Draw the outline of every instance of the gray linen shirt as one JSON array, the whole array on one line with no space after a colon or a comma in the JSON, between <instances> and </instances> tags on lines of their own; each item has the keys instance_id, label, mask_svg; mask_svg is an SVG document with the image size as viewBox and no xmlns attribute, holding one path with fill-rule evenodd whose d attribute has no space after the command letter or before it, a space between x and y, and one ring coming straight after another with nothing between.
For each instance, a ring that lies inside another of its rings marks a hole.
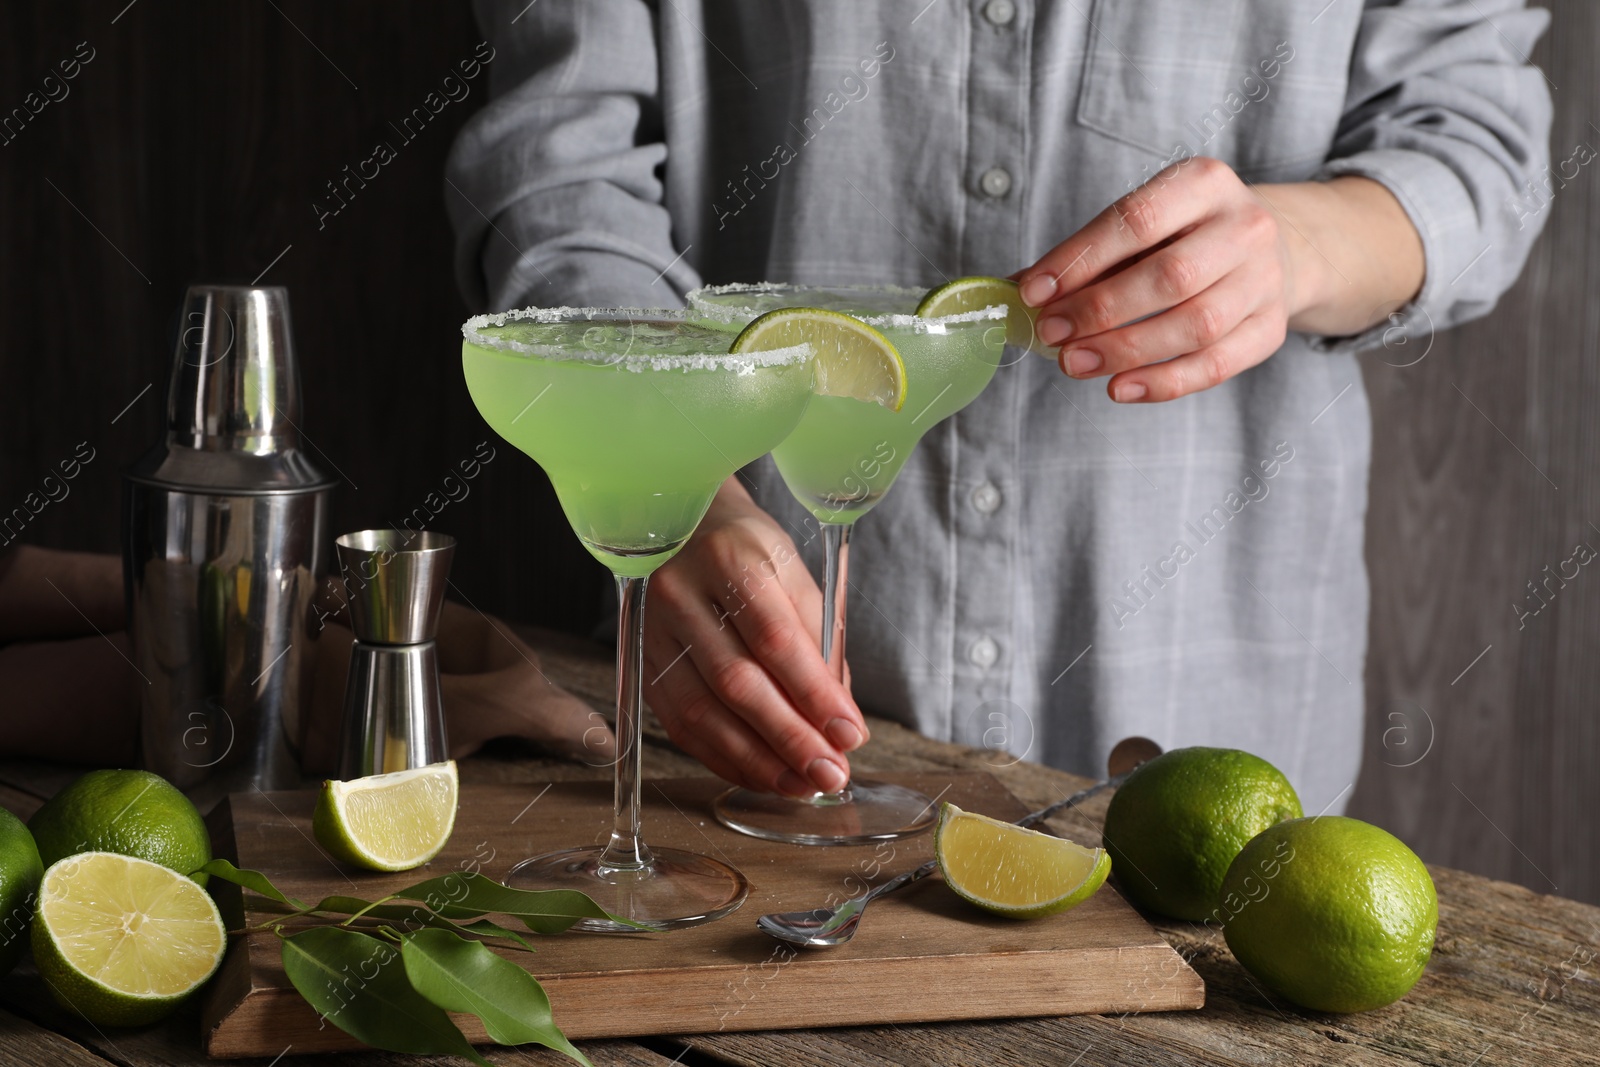
<instances>
[{"instance_id":1,"label":"gray linen shirt","mask_svg":"<svg viewBox=\"0 0 1600 1067\"><path fill-rule=\"evenodd\" d=\"M1162 405L1113 405L1100 382L1067 379L1048 361L1012 352L983 397L927 434L893 490L854 531L848 653L860 705L931 734L1093 775L1120 737L1145 734L1169 748L1196 743L1245 747L1287 772L1309 812L1340 809L1359 769L1368 596L1362 545L1370 446L1369 413L1353 350L1376 343L1423 345L1427 333L1486 313L1516 276L1539 227L1517 203L1547 166L1550 105L1544 79L1525 59L1548 17L1516 0L783 0L542 0L479 0L479 20L494 46L491 102L463 129L449 160L446 200L458 233L458 278L473 305L675 305L696 284L746 280L924 285L964 274L1008 274L1029 263L1168 162L1196 154L1223 159L1252 183L1367 175L1394 192L1424 240L1427 278L1419 300L1359 339L1291 337L1270 360L1217 388ZM766 461L747 472L759 500L813 553L818 533Z\"/></svg>"}]
</instances>

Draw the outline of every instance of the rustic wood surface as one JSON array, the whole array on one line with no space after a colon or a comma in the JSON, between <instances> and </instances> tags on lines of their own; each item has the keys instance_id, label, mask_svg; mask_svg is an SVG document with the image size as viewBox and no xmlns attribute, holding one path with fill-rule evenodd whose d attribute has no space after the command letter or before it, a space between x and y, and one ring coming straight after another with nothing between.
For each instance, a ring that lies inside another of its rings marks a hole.
<instances>
[{"instance_id":1,"label":"rustic wood surface","mask_svg":"<svg viewBox=\"0 0 1600 1067\"><path fill-rule=\"evenodd\" d=\"M290 286L305 387L305 428L318 452L346 478L333 500L333 527L343 531L401 522L488 436L450 354L466 309L456 291L442 171L454 131L486 98L486 75L444 111L338 214L319 226L313 204L480 42L468 3L327 4L61 0L8 6L0 46L0 110L10 113L83 41L96 51L61 101L49 104L0 150L0 285L10 313L0 317L0 380L6 386L0 513L8 513L84 440L97 452L65 498L43 509L22 534L32 544L117 552L119 470L157 438L173 311L188 281L229 279ZM1375 428L1367 555L1372 591L1366 762L1352 810L1397 832L1427 859L1600 903L1599 777L1591 766L1600 738L1591 695L1600 690L1600 584L1587 568L1521 631L1511 610L1545 565L1558 566L1581 537L1600 550L1600 438L1593 415L1600 351L1600 167L1589 163L1547 198L1544 230L1522 279L1487 320L1441 335L1419 364L1417 346L1366 357ZM572 537L544 475L506 447L428 523L471 546L454 561L455 593L505 617L586 633L608 602L609 582ZM1600 149L1600 5L1591 0L1532 0L1554 19L1532 54L1555 88L1554 158L1567 161L1580 141Z\"/></svg>"},{"instance_id":2,"label":"rustic wood surface","mask_svg":"<svg viewBox=\"0 0 1600 1067\"><path fill-rule=\"evenodd\" d=\"M1143 919L1109 887L1066 914L1028 925L980 913L930 881L875 903L860 938L828 952L801 952L756 930L754 917L842 899L932 858L931 834L869 847L810 849L749 838L720 827L708 813L722 782L697 778L649 780L644 791L646 840L653 846L701 851L731 863L750 878L750 895L737 914L700 927L645 937L574 936L539 939L537 955L509 949L502 954L532 971L543 983L558 1022L570 1039L671 1034L1199 1008L1205 996L1201 981ZM594 782L464 787L452 841L426 870L385 876L343 868L331 861L310 837L315 792L234 795L228 809L237 863L267 873L279 890L306 901L344 892L375 900L422 878L470 868L501 880L515 861L578 844L603 843L610 829L611 783ZM223 978L206 998L204 1042L212 1056L234 1058L275 1054L287 1042L304 1051L344 1050L360 1043L323 1023L287 981L276 935L258 932L231 947ZM943 770L884 776L972 811L1012 820L1028 811L989 774ZM243 918L252 927L275 921L275 912L251 906ZM476 1017L456 1019L470 1040L488 1040ZM928 990L965 988L960 997L929 998Z\"/></svg>"},{"instance_id":3,"label":"rustic wood surface","mask_svg":"<svg viewBox=\"0 0 1600 1067\"><path fill-rule=\"evenodd\" d=\"M1035 1064L1107 1064L1152 1067L1334 1063L1364 1065L1559 1065L1596 1063L1600 1028L1600 908L1442 867L1431 867L1440 898L1440 932L1433 959L1418 986L1395 1006L1344 1017L1304 1011L1266 994L1235 962L1220 937L1195 924L1153 919L1154 926L1207 983L1205 1009L1183 1012L749 1033L582 1043L595 1064L778 1067L913 1065L1018 1067ZM0 982L0 1063L110 1062L125 1067L171 1067L201 1063L198 1005L148 1031L102 1033L56 1009L27 966ZM867 770L987 770L1029 808L1060 799L1085 781L1044 767L925 738L885 722L873 722L873 741L860 752L857 766ZM611 698L609 658L596 646L546 634L531 634L549 676L603 708ZM462 764L467 783L513 784L603 777L604 771L502 748ZM0 762L0 805L25 815L74 771ZM693 776L700 768L651 729L645 755L648 776ZM1082 841L1095 841L1106 800L1100 797L1051 825L1057 833ZM337 1057L354 1067L391 1067L446 1062L364 1052ZM554 1065L560 1059L538 1050L490 1050L490 1058L505 1065ZM314 1067L331 1061L286 1048L281 1058L256 1060L260 1067ZM928 995L963 996L958 988L930 990Z\"/></svg>"}]
</instances>

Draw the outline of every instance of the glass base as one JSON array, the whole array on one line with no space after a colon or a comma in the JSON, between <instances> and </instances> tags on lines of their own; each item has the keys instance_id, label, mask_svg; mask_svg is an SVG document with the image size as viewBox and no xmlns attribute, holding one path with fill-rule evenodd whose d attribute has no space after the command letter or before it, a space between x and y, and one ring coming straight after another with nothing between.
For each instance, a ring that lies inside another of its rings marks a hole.
<instances>
[{"instance_id":1,"label":"glass base","mask_svg":"<svg viewBox=\"0 0 1600 1067\"><path fill-rule=\"evenodd\" d=\"M517 888L532 890L564 889L584 892L609 912L657 930L694 926L713 921L738 909L748 894L748 882L737 869L696 853L667 848L653 849L654 863L639 869L602 866L603 846L567 849L521 861L510 870L505 883ZM608 933L632 933L638 931L604 920L582 919L571 929Z\"/></svg>"},{"instance_id":2,"label":"glass base","mask_svg":"<svg viewBox=\"0 0 1600 1067\"><path fill-rule=\"evenodd\" d=\"M737 832L763 839L803 845L850 845L902 838L929 830L938 817L934 801L916 790L888 783L854 780L840 793L798 798L734 788L718 796L712 807L719 822Z\"/></svg>"}]
</instances>

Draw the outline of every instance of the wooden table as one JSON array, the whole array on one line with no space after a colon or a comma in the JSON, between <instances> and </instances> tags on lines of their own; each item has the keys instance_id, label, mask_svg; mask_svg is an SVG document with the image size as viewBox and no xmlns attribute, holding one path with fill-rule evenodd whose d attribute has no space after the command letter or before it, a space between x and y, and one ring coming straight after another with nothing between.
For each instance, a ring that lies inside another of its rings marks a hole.
<instances>
[{"instance_id":1,"label":"wooden table","mask_svg":"<svg viewBox=\"0 0 1600 1067\"><path fill-rule=\"evenodd\" d=\"M1347 1017L1306 1012L1264 993L1233 959L1221 937L1195 924L1157 920L1155 925L1207 982L1207 1006L1199 1012L714 1035L582 1043L596 1065L807 1067L811 1065L1051 1065L1303 1064L1555 1065L1600 1063L1600 909L1449 869L1433 867L1440 903L1439 938L1427 973L1404 1000L1385 1009ZM150 1030L102 1032L57 1010L30 973L0 981L0 1064L153 1067L201 1063L198 1019L193 1007ZM874 740L852 758L861 770L978 769L991 771L1030 807L1040 806L1086 784L1076 777L1025 762L1012 764L993 753L929 740L886 722L873 721ZM604 709L611 700L610 660L596 647L539 633L546 674ZM509 783L604 776L585 766L500 751L463 762L464 781ZM0 762L0 804L25 817L78 770ZM649 776L691 776L704 770L653 733L643 759ZM1084 841L1097 841L1104 800L1053 824L1056 833ZM341 1067L417 1067L462 1061L371 1053L336 1057ZM488 1048L487 1057L506 1067L570 1063L542 1050ZM295 1055L291 1047L271 1067L330 1067L331 1058Z\"/></svg>"}]
</instances>

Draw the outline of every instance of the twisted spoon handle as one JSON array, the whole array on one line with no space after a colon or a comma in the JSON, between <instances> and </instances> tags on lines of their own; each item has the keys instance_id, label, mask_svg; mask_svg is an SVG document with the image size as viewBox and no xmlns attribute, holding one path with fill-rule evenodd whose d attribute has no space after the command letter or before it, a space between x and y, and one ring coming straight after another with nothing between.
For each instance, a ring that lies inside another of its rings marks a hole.
<instances>
[{"instance_id":1,"label":"twisted spoon handle","mask_svg":"<svg viewBox=\"0 0 1600 1067\"><path fill-rule=\"evenodd\" d=\"M1121 785L1133 772L1129 771L1096 783L1040 810L1030 813L1015 821L1015 825L1030 828L1064 810L1104 791Z\"/></svg>"}]
</instances>

